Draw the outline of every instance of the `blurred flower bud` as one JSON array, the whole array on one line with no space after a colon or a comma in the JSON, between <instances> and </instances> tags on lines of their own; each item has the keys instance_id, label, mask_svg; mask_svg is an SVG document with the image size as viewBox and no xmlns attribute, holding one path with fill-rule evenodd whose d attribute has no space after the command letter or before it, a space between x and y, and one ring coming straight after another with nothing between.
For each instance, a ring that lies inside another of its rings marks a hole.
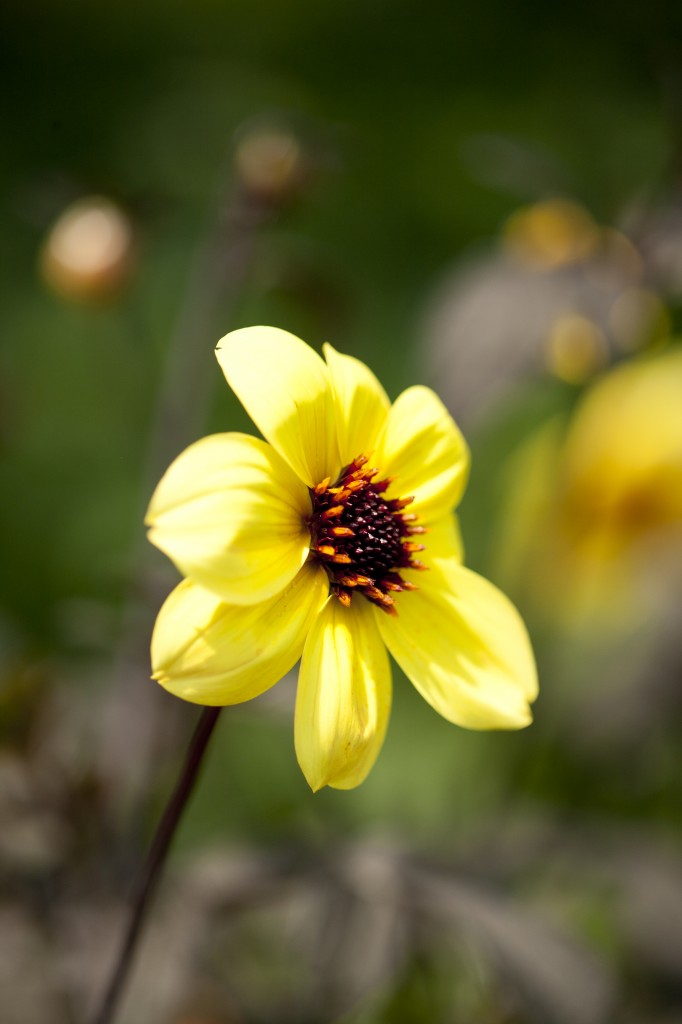
<instances>
[{"instance_id":1,"label":"blurred flower bud","mask_svg":"<svg viewBox=\"0 0 682 1024\"><path fill-rule=\"evenodd\" d=\"M623 287L629 283L635 283L642 278L644 271L643 259L633 242L620 231L610 227L600 227L597 239L597 243L591 253L592 258L584 264L585 275L593 285L606 290Z\"/></svg>"},{"instance_id":2,"label":"blurred flower bud","mask_svg":"<svg viewBox=\"0 0 682 1024\"><path fill-rule=\"evenodd\" d=\"M630 353L643 348L658 348L667 343L671 327L670 314L658 296L649 290L640 288L632 288L624 291L615 301L610 311L608 321L612 337L616 345L624 352Z\"/></svg>"},{"instance_id":3,"label":"blurred flower bud","mask_svg":"<svg viewBox=\"0 0 682 1024\"><path fill-rule=\"evenodd\" d=\"M549 270L585 259L597 246L599 235L598 228L586 210L577 203L563 199L550 199L519 210L510 217L503 231L503 247L508 254L536 270Z\"/></svg>"},{"instance_id":4,"label":"blurred flower bud","mask_svg":"<svg viewBox=\"0 0 682 1024\"><path fill-rule=\"evenodd\" d=\"M576 314L568 314L558 318L549 332L545 354L548 369L556 376L572 384L581 384L607 363L609 354L605 335L596 324L586 317Z\"/></svg>"},{"instance_id":5,"label":"blurred flower bud","mask_svg":"<svg viewBox=\"0 0 682 1024\"><path fill-rule=\"evenodd\" d=\"M305 152L295 134L288 128L264 125L249 128L238 137L234 159L235 169L242 186L249 195L263 202L276 204L286 201L296 194L305 183L310 169Z\"/></svg>"},{"instance_id":6,"label":"blurred flower bud","mask_svg":"<svg viewBox=\"0 0 682 1024\"><path fill-rule=\"evenodd\" d=\"M628 219L645 261L649 278L656 288L677 303L682 299L682 202L679 195L670 197L659 205L653 207L633 208Z\"/></svg>"},{"instance_id":7,"label":"blurred flower bud","mask_svg":"<svg viewBox=\"0 0 682 1024\"><path fill-rule=\"evenodd\" d=\"M54 292L64 299L96 303L113 297L120 291L129 276L133 259L133 231L129 219L119 208L108 199L96 196L82 199L69 206L62 214L52 228L43 246L40 257L40 267L43 278Z\"/></svg>"},{"instance_id":8,"label":"blurred flower bud","mask_svg":"<svg viewBox=\"0 0 682 1024\"><path fill-rule=\"evenodd\" d=\"M582 384L624 354L656 346L669 330L669 317L659 297L641 286L646 269L640 252L629 238L614 228L598 226L580 204L557 198L520 209L508 220L495 250L475 256L458 268L441 285L427 309L423 332L431 376L459 422L469 423L507 395L519 382L547 371L571 384Z\"/></svg>"}]
</instances>

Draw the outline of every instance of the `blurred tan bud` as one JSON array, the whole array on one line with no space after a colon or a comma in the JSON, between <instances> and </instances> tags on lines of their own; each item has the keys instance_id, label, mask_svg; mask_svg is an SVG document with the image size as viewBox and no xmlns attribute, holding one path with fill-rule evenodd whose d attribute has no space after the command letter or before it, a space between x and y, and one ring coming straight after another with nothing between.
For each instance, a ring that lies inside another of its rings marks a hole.
<instances>
[{"instance_id":1,"label":"blurred tan bud","mask_svg":"<svg viewBox=\"0 0 682 1024\"><path fill-rule=\"evenodd\" d=\"M609 314L609 325L615 342L622 351L630 353L643 348L661 348L669 339L671 324L670 315L660 298L654 292L640 288L632 288L624 291L614 302Z\"/></svg>"},{"instance_id":2,"label":"blurred tan bud","mask_svg":"<svg viewBox=\"0 0 682 1024\"><path fill-rule=\"evenodd\" d=\"M115 296L126 282L133 263L133 232L131 224L124 212L108 199L96 196L84 198L70 205L62 214L51 229L40 253L40 270L45 281L53 291L61 297L71 300L96 303Z\"/></svg>"},{"instance_id":3,"label":"blurred tan bud","mask_svg":"<svg viewBox=\"0 0 682 1024\"><path fill-rule=\"evenodd\" d=\"M577 203L562 199L550 199L516 211L509 219L503 233L502 242L504 250L522 263L538 271L555 269L584 259L592 253L599 241L599 230L587 211Z\"/></svg>"},{"instance_id":4,"label":"blurred tan bud","mask_svg":"<svg viewBox=\"0 0 682 1024\"><path fill-rule=\"evenodd\" d=\"M298 192L308 176L309 168L305 152L294 133L284 128L272 127L260 127L250 129L238 138L234 158L236 172L242 185L248 193L263 201L274 203L285 201Z\"/></svg>"},{"instance_id":5,"label":"blurred tan bud","mask_svg":"<svg viewBox=\"0 0 682 1024\"><path fill-rule=\"evenodd\" d=\"M644 269L642 257L635 245L625 234L611 227L600 227L594 259L586 265L585 271L593 283L602 288L622 287L625 282L636 282L641 279Z\"/></svg>"},{"instance_id":6,"label":"blurred tan bud","mask_svg":"<svg viewBox=\"0 0 682 1024\"><path fill-rule=\"evenodd\" d=\"M592 321L586 317L576 314L568 314L557 318L548 335L545 352L546 364L550 372L571 384L581 384L606 365L609 359L608 343L604 332Z\"/></svg>"}]
</instances>

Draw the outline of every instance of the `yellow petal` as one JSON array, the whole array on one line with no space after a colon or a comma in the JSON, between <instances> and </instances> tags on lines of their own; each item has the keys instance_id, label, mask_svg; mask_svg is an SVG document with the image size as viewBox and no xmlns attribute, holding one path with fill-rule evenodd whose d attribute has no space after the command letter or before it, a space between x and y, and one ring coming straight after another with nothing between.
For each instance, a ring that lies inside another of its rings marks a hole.
<instances>
[{"instance_id":1,"label":"yellow petal","mask_svg":"<svg viewBox=\"0 0 682 1024\"><path fill-rule=\"evenodd\" d=\"M335 401L340 459L343 465L350 463L357 455L374 453L379 435L384 425L390 406L389 400L381 384L366 365L353 357L339 353L328 343L323 348L329 371Z\"/></svg>"},{"instance_id":2,"label":"yellow petal","mask_svg":"<svg viewBox=\"0 0 682 1024\"><path fill-rule=\"evenodd\" d=\"M425 550L417 554L417 558L429 567L452 561L456 563L462 563L464 555L463 545L458 517L453 512L429 524L426 535L415 538L425 544ZM405 578L419 585L428 583L428 578L422 576L421 572L416 572L401 569L401 573L407 573Z\"/></svg>"},{"instance_id":3,"label":"yellow petal","mask_svg":"<svg viewBox=\"0 0 682 1024\"><path fill-rule=\"evenodd\" d=\"M381 634L392 655L421 694L442 716L458 725L474 729L521 728L532 721L529 704L537 695L537 680L533 656L524 624L511 602L492 584L466 568L448 562L447 571L435 566L423 575L422 590L399 596L397 618L391 618L379 610L375 612Z\"/></svg>"},{"instance_id":4,"label":"yellow petal","mask_svg":"<svg viewBox=\"0 0 682 1024\"><path fill-rule=\"evenodd\" d=\"M151 653L154 678L170 692L188 701L208 705L223 705L239 703L259 695L277 682L296 662L301 655L306 634L328 594L328 580L323 569L306 564L285 591L258 605L233 605L221 602L215 595L189 580L183 581L170 595L160 610L152 637Z\"/></svg>"},{"instance_id":5,"label":"yellow petal","mask_svg":"<svg viewBox=\"0 0 682 1024\"><path fill-rule=\"evenodd\" d=\"M384 739L391 705L391 677L389 660L375 624L370 604L362 598L354 599L350 608L344 608L334 596L330 598L313 625L304 649L299 678L295 718L295 739L298 761L311 788L316 791L326 785L341 789L354 788L364 780L375 761Z\"/></svg>"},{"instance_id":6,"label":"yellow petal","mask_svg":"<svg viewBox=\"0 0 682 1024\"><path fill-rule=\"evenodd\" d=\"M230 433L209 436L190 446L172 463L153 495L146 521L150 528L149 539L172 559L180 571L227 601L249 604L263 601L282 590L294 577L305 560L309 549L309 534L304 519L310 512L310 499L307 489L275 451L263 441L243 434Z\"/></svg>"},{"instance_id":7,"label":"yellow petal","mask_svg":"<svg viewBox=\"0 0 682 1024\"><path fill-rule=\"evenodd\" d=\"M413 508L423 521L438 518L452 509L460 499L467 481L469 462L469 452L464 438L443 404L433 391L423 386L414 386L403 392L390 409L384 431L379 441L374 461L385 475L398 477L387 493L392 497L415 496Z\"/></svg>"},{"instance_id":8,"label":"yellow petal","mask_svg":"<svg viewBox=\"0 0 682 1024\"><path fill-rule=\"evenodd\" d=\"M218 361L228 382L263 435L289 464L309 488L329 476L334 478L341 467L338 452L333 398L326 364L312 348L290 333L272 327L252 327L232 332L221 339L216 349Z\"/></svg>"}]
</instances>

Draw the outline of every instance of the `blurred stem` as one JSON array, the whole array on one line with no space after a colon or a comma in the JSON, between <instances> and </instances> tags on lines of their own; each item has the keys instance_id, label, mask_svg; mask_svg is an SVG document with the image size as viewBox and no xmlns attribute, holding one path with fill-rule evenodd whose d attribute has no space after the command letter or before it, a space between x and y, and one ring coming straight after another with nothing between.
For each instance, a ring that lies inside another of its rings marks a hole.
<instances>
[{"instance_id":1,"label":"blurred stem","mask_svg":"<svg viewBox=\"0 0 682 1024\"><path fill-rule=\"evenodd\" d=\"M215 202L189 268L188 279L164 363L164 369L141 468L138 516L140 520L156 481L176 454L202 433L211 403L213 384L221 377L212 351L215 343L226 326L252 271L263 229L276 217L279 207L250 193L238 180L228 187L224 176L233 176L232 161L222 176ZM125 602L118 642L112 669L112 682L103 714L103 733L98 744L98 770L104 777L118 780L114 792L125 793L130 824L117 855L126 861L129 848L136 846L143 818L147 780L163 749L172 712L160 713L153 688L148 685L148 653L139 640L150 628L148 609L161 602L151 570L151 548L140 528L130 549L128 598ZM121 758L120 736L125 736L136 757Z\"/></svg>"},{"instance_id":2,"label":"blurred stem","mask_svg":"<svg viewBox=\"0 0 682 1024\"><path fill-rule=\"evenodd\" d=\"M210 406L213 386L218 379L213 349L218 338L226 329L226 325L249 278L261 232L277 212L277 206L260 201L236 183L227 197L219 193L216 211L199 243L169 346L143 470L144 506L148 498L148 491L171 460L203 429ZM215 331L220 308L220 329Z\"/></svg>"},{"instance_id":3,"label":"blurred stem","mask_svg":"<svg viewBox=\"0 0 682 1024\"><path fill-rule=\"evenodd\" d=\"M202 712L189 746L183 767L177 783L158 826L142 873L133 897L130 917L117 960L99 1010L93 1019L93 1024L109 1024L113 1017L127 978L147 910L160 879L167 854L198 775L202 761L221 709L216 707L205 707Z\"/></svg>"}]
</instances>

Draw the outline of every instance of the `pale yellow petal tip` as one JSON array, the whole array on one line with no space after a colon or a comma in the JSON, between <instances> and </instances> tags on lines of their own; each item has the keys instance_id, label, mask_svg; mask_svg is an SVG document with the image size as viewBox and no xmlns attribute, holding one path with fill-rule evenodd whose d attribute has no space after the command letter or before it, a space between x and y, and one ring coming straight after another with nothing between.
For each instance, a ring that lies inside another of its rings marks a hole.
<instances>
[{"instance_id":1,"label":"pale yellow petal tip","mask_svg":"<svg viewBox=\"0 0 682 1024\"><path fill-rule=\"evenodd\" d=\"M157 669L151 673L151 679L165 689L168 690L172 682L172 677L170 673L163 669Z\"/></svg>"},{"instance_id":2,"label":"pale yellow petal tip","mask_svg":"<svg viewBox=\"0 0 682 1024\"><path fill-rule=\"evenodd\" d=\"M327 365L335 358L349 360L355 357L348 356L338 350L329 342L324 342L322 345L322 353ZM358 360L354 360L356 363L362 361ZM365 363L361 363L364 367Z\"/></svg>"},{"instance_id":3,"label":"pale yellow petal tip","mask_svg":"<svg viewBox=\"0 0 682 1024\"><path fill-rule=\"evenodd\" d=\"M339 779L335 779L330 775L326 775L318 779L312 779L306 774L306 780L312 792L317 793L327 787L339 791L347 791L356 788L365 781L366 775L359 779L345 780L342 775Z\"/></svg>"},{"instance_id":4,"label":"pale yellow petal tip","mask_svg":"<svg viewBox=\"0 0 682 1024\"><path fill-rule=\"evenodd\" d=\"M196 687L184 684L176 678L161 669L151 675L151 679L156 682L168 693L173 696L192 704L204 706L225 706L227 702L215 699L209 694L201 693Z\"/></svg>"},{"instance_id":5,"label":"pale yellow petal tip","mask_svg":"<svg viewBox=\"0 0 682 1024\"><path fill-rule=\"evenodd\" d=\"M231 341L235 339L244 340L248 335L263 329L263 326L250 326L248 327L234 330L229 332L220 338L215 347L215 351L218 351L225 347Z\"/></svg>"},{"instance_id":6,"label":"pale yellow petal tip","mask_svg":"<svg viewBox=\"0 0 682 1024\"><path fill-rule=\"evenodd\" d=\"M369 775L374 765L374 758L370 763L363 765L360 769L356 766L340 764L326 766L322 763L318 765L318 772L313 771L309 768L299 764L309 786L312 792L316 793L327 787L336 790L349 790L357 788L364 782Z\"/></svg>"},{"instance_id":7,"label":"pale yellow petal tip","mask_svg":"<svg viewBox=\"0 0 682 1024\"><path fill-rule=\"evenodd\" d=\"M499 708L497 712L493 712L494 719L488 727L489 728L496 731L503 730L515 731L524 729L531 725L533 721L533 713L530 706L530 701L536 698L525 698L524 694L524 702L514 707Z\"/></svg>"},{"instance_id":8,"label":"pale yellow petal tip","mask_svg":"<svg viewBox=\"0 0 682 1024\"><path fill-rule=\"evenodd\" d=\"M237 329L229 332L219 339L215 347L215 353L224 352L227 348L249 343L250 339L256 340L259 336L261 339L265 333L271 339L275 338L280 340L293 338L297 342L304 344L297 336L281 328L268 325L253 325L248 327Z\"/></svg>"},{"instance_id":9,"label":"pale yellow petal tip","mask_svg":"<svg viewBox=\"0 0 682 1024\"><path fill-rule=\"evenodd\" d=\"M147 538L148 542L160 549L161 549L158 539L158 531L156 521L151 514L151 509L149 510L143 524L147 527Z\"/></svg>"},{"instance_id":10,"label":"pale yellow petal tip","mask_svg":"<svg viewBox=\"0 0 682 1024\"><path fill-rule=\"evenodd\" d=\"M314 774L305 768L299 762L299 766L312 793L317 793L330 784L328 774Z\"/></svg>"},{"instance_id":11,"label":"pale yellow petal tip","mask_svg":"<svg viewBox=\"0 0 682 1024\"><path fill-rule=\"evenodd\" d=\"M519 714L518 718L510 723L507 728L512 731L524 729L530 726L533 721L533 714L529 706L525 711Z\"/></svg>"}]
</instances>

